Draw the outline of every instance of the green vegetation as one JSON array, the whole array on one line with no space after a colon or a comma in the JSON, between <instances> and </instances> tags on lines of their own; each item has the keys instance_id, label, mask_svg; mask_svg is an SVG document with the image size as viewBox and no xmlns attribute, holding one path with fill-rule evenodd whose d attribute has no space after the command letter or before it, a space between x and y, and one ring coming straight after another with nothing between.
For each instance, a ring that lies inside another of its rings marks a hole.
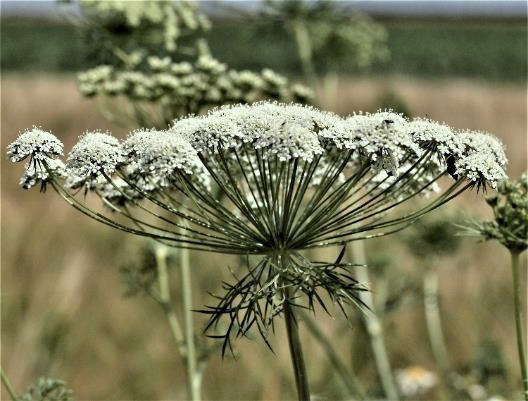
<instances>
[{"instance_id":1,"label":"green vegetation","mask_svg":"<svg viewBox=\"0 0 528 401\"><path fill-rule=\"evenodd\" d=\"M527 65L527 28L521 21L504 24L473 22L444 23L436 21L405 23L384 22L389 34L388 45L391 55L390 62L374 64L374 74L402 74L433 77L458 76L489 80L517 81L526 79ZM72 26L47 22L18 20L2 20L1 33L3 38L1 53L1 68L5 71L77 71L89 65L89 60L84 60L82 55L87 53L83 47L88 45ZM283 73L296 74L302 69L296 57L295 45L286 34L282 25L269 23L247 24L225 21L219 23L207 34L209 43L218 58L235 68L259 69L265 66ZM352 74L359 73L351 68L342 68Z\"/></svg>"}]
</instances>

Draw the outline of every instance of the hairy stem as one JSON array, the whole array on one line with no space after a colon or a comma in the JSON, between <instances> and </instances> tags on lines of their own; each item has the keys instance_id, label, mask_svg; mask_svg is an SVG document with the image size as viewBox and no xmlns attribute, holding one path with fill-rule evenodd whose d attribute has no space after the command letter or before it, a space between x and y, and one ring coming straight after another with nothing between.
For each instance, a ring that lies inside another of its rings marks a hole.
<instances>
[{"instance_id":1,"label":"hairy stem","mask_svg":"<svg viewBox=\"0 0 528 401\"><path fill-rule=\"evenodd\" d=\"M522 380L523 384L524 400L528 401L528 365L525 346L524 327L523 294L523 290L520 260L520 252L511 250L511 261L513 277L514 301L517 344L518 351L520 362Z\"/></svg>"},{"instance_id":2,"label":"hairy stem","mask_svg":"<svg viewBox=\"0 0 528 401\"><path fill-rule=\"evenodd\" d=\"M200 400L201 375L197 373L197 356L195 344L192 311L192 293L189 257L189 251L186 249L180 249L179 252L180 257L182 300L185 329L185 336L187 355L187 369L188 387L190 400L195 401Z\"/></svg>"},{"instance_id":3,"label":"hairy stem","mask_svg":"<svg viewBox=\"0 0 528 401\"><path fill-rule=\"evenodd\" d=\"M10 382L3 369L0 368L0 376L2 383L12 400L13 401L17 401L18 398Z\"/></svg>"},{"instance_id":4,"label":"hairy stem","mask_svg":"<svg viewBox=\"0 0 528 401\"><path fill-rule=\"evenodd\" d=\"M382 324L376 313L372 292L368 291L361 291L359 295L362 302L370 308L372 312L363 314L372 349L373 351L378 372L386 398L392 401L398 400L399 398L397 389L392 372L388 355L382 333ZM366 265L366 256L363 241L352 241L350 247L354 263ZM369 282L369 277L367 269L361 266L356 269L356 277L359 282L365 283Z\"/></svg>"},{"instance_id":5,"label":"hairy stem","mask_svg":"<svg viewBox=\"0 0 528 401\"><path fill-rule=\"evenodd\" d=\"M443 333L439 305L438 280L438 274L433 268L427 267L423 282L424 301L426 324L429 338L434 358L445 386L447 387L447 379L449 368L449 364L448 353Z\"/></svg>"},{"instance_id":6,"label":"hairy stem","mask_svg":"<svg viewBox=\"0 0 528 401\"><path fill-rule=\"evenodd\" d=\"M350 395L354 395L360 400L365 400L365 394L361 385L353 371L349 371L337 353L331 342L325 334L321 330L309 314L301 310L298 314L312 335L321 345L334 368L340 376L343 383Z\"/></svg>"},{"instance_id":7,"label":"hairy stem","mask_svg":"<svg viewBox=\"0 0 528 401\"><path fill-rule=\"evenodd\" d=\"M286 299L284 302L284 313L289 346L293 365L297 391L299 401L310 401L310 394L307 373L302 350L299 334L298 323L294 312L290 303L293 299L293 293L291 289L287 287L286 292Z\"/></svg>"}]
</instances>

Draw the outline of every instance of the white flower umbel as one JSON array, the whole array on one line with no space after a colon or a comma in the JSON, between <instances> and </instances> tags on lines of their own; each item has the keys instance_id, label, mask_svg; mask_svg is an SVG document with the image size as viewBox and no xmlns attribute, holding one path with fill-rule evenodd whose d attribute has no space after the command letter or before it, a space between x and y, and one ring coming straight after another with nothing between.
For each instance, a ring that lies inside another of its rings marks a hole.
<instances>
[{"instance_id":1,"label":"white flower umbel","mask_svg":"<svg viewBox=\"0 0 528 401\"><path fill-rule=\"evenodd\" d=\"M174 193L191 199L199 208L189 221L189 230L195 230L192 235L201 240L197 248L237 253L268 253L280 249L298 250L320 246L339 245L351 240L381 235L404 227L422 215L446 202L468 187L491 185L504 178L506 160L501 143L489 134L477 132L457 132L444 124L422 119L409 120L391 111L355 115L345 118L302 105L262 102L251 105L226 106L212 110L207 115L180 119L167 131L134 131L121 145L116 138L100 132L88 133L75 145L67 159L67 180L91 188L99 188L115 176L129 181L130 188L151 193L163 189L151 203L162 208L166 201L161 194ZM8 149L8 154L15 162L27 157L55 157L62 152L62 144L51 134L35 129L22 134ZM439 178L450 175L455 181L450 188L440 190L427 206L400 217L396 213L400 204L438 189ZM175 244L181 245L187 241L178 233L172 233ZM211 190L203 187L204 176L212 182ZM393 218L383 217L390 211L396 214Z\"/></svg>"},{"instance_id":2,"label":"white flower umbel","mask_svg":"<svg viewBox=\"0 0 528 401\"><path fill-rule=\"evenodd\" d=\"M315 263L305 258L301 252L316 247L341 246L351 241L388 235L408 226L427 213L441 206L467 189L492 185L505 176L505 159L501 144L488 134L457 132L446 126L429 120L410 120L389 111L354 115L346 118L301 105L263 102L250 105L226 106L211 111L205 116L193 116L177 121L166 131L135 131L122 143L104 133L85 134L68 156L66 183L72 180L100 198L114 212L110 218L90 208L62 185L61 177L52 177L53 188L66 200L97 221L130 233L150 237L169 245L223 253L261 256L260 261L233 286L228 286L227 295L210 311L213 325L224 315L238 324L227 325L243 336L254 321L263 337L275 318L282 311L290 317L296 294L303 293L312 307L318 291L325 291L336 304L360 302L357 297L358 283L351 279L350 264L341 263L342 253L334 263ZM420 199L427 204L410 209L408 201ZM439 184L442 177L452 177L451 184L443 188ZM29 148L20 154L36 154ZM204 184L203 176L210 180L210 186ZM227 332L225 338L228 343L232 333ZM423 194L434 195L423 201Z\"/></svg>"}]
</instances>

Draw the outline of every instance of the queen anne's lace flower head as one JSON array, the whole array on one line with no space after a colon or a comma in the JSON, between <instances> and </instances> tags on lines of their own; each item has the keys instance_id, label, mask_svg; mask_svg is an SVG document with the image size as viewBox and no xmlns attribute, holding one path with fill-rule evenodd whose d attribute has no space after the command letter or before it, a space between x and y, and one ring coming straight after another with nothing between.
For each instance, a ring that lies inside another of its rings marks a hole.
<instances>
[{"instance_id":1,"label":"queen anne's lace flower head","mask_svg":"<svg viewBox=\"0 0 528 401\"><path fill-rule=\"evenodd\" d=\"M132 132L121 144L115 137L99 132L84 134L67 158L66 185L61 185L59 163L56 173L48 158L63 150L45 133L28 141L19 139L7 149L14 161L33 156L22 182L27 187L53 179L53 188L88 215L110 226L177 246L233 254L260 255L262 259L229 290L212 312L210 324L214 325L227 310L232 321L255 321L265 331L289 300L272 303L272 299L284 299L284 291L302 292L312 301L318 291L323 291L339 304L355 300L359 286L349 275L350 264L340 263L342 255L333 263L312 263L299 252L316 247L342 246L350 241L387 235L402 229L472 186L494 185L505 176L506 159L501 144L489 135L477 132L457 132L444 125L427 120L410 120L390 111L355 115L345 118L302 105L263 102L250 105L226 106L211 110L208 114L181 119L166 131L142 130ZM81 204L71 189L80 188L101 198L103 204L120 219L116 221ZM444 175L454 179L445 191L439 190L425 206L404 209L399 206L425 194L432 195ZM184 87L188 78L193 80L194 89L210 91L201 76L178 77ZM263 304L272 315L261 314ZM41 143L46 143L47 152L43 152ZM140 83L146 88L151 82Z\"/></svg>"},{"instance_id":2,"label":"queen anne's lace flower head","mask_svg":"<svg viewBox=\"0 0 528 401\"><path fill-rule=\"evenodd\" d=\"M29 157L37 160L54 159L63 154L63 145L61 141L57 139L54 135L34 126L32 129L25 131L17 137L18 138L7 147L7 154L12 162L19 162Z\"/></svg>"},{"instance_id":3,"label":"queen anne's lace flower head","mask_svg":"<svg viewBox=\"0 0 528 401\"><path fill-rule=\"evenodd\" d=\"M114 137L108 134L100 132L89 132L81 136L77 144L72 149L67 158L67 171L70 176L75 177L74 181L78 185L85 185L89 187L101 182L105 175L109 177L114 173L117 167L123 160L119 141Z\"/></svg>"}]
</instances>

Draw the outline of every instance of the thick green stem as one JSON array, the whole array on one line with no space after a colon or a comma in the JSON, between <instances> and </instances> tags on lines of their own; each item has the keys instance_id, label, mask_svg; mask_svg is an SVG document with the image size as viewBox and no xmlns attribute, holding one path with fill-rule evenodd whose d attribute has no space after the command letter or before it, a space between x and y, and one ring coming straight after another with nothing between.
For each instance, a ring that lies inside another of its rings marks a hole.
<instances>
[{"instance_id":1,"label":"thick green stem","mask_svg":"<svg viewBox=\"0 0 528 401\"><path fill-rule=\"evenodd\" d=\"M185 329L185 337L187 353L187 374L190 400L195 401L200 400L201 375L197 373L197 358L194 335L192 311L192 293L189 257L189 251L186 249L179 249L180 257L182 300Z\"/></svg>"},{"instance_id":2,"label":"thick green stem","mask_svg":"<svg viewBox=\"0 0 528 401\"><path fill-rule=\"evenodd\" d=\"M449 364L448 353L443 333L439 307L438 280L437 272L431 268L427 268L424 278L423 284L426 325L434 359L439 370L445 386L447 386L446 382L449 370Z\"/></svg>"},{"instance_id":3,"label":"thick green stem","mask_svg":"<svg viewBox=\"0 0 528 401\"><path fill-rule=\"evenodd\" d=\"M13 401L17 401L18 398L8 378L5 374L3 370L4 369L0 369L0 377L3 384L5 388L12 400Z\"/></svg>"},{"instance_id":4,"label":"thick green stem","mask_svg":"<svg viewBox=\"0 0 528 401\"><path fill-rule=\"evenodd\" d=\"M374 355L377 368L385 395L388 400L395 401L399 399L397 388L395 383L382 333L382 324L376 313L375 306L371 291L359 291L361 301L371 309L371 313L366 313L363 315ZM363 241L352 241L350 247L352 254L354 263L366 265L366 258ZM364 283L369 283L369 277L367 269L360 265L356 270L356 277L359 282Z\"/></svg>"},{"instance_id":5,"label":"thick green stem","mask_svg":"<svg viewBox=\"0 0 528 401\"><path fill-rule=\"evenodd\" d=\"M528 401L528 365L524 341L525 341L524 332L523 290L520 260L520 252L516 251L510 251L511 255L511 261L513 277L514 301L517 344L518 351L520 362L522 380L523 384L524 400Z\"/></svg>"},{"instance_id":6,"label":"thick green stem","mask_svg":"<svg viewBox=\"0 0 528 401\"><path fill-rule=\"evenodd\" d=\"M298 397L298 401L310 401L310 396L307 373L300 340L299 336L298 323L291 305L290 305L288 301L292 301L294 295L290 288L286 288L286 299L284 302L284 313L289 346L293 365Z\"/></svg>"},{"instance_id":7,"label":"thick green stem","mask_svg":"<svg viewBox=\"0 0 528 401\"><path fill-rule=\"evenodd\" d=\"M328 337L322 332L314 320L309 315L309 314L301 310L298 314L314 338L320 343L334 368L340 376L343 383L350 395L354 395L360 400L365 400L365 393L360 383L352 371L351 373L341 360Z\"/></svg>"}]
</instances>

